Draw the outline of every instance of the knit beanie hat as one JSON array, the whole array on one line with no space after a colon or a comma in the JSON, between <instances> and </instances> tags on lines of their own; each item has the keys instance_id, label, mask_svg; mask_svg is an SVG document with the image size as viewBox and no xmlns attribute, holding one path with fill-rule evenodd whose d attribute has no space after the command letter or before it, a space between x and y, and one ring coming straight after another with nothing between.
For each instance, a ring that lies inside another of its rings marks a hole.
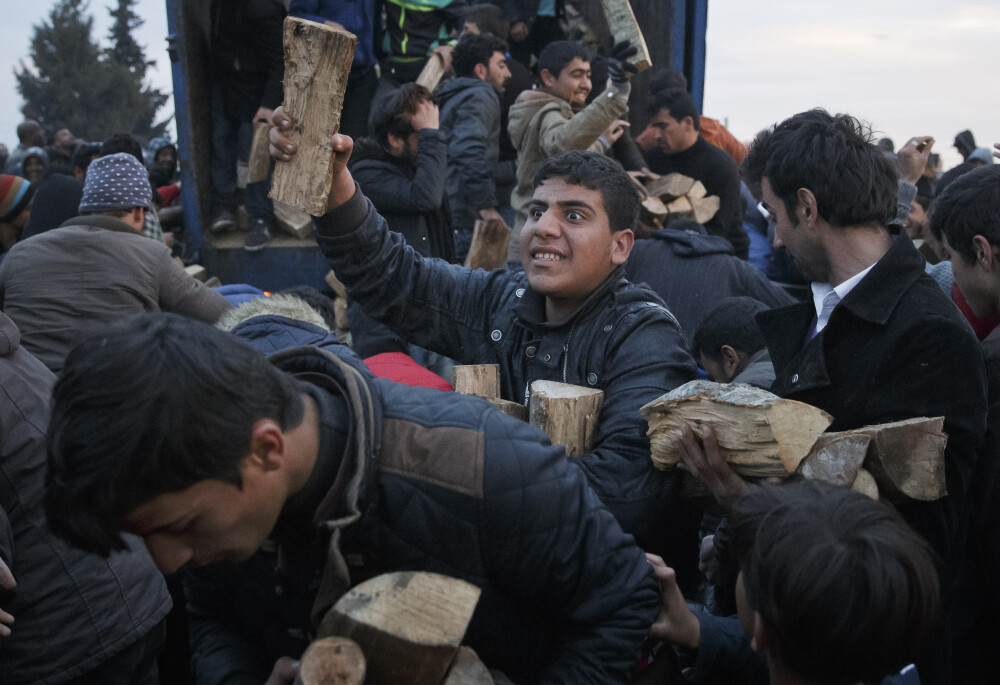
<instances>
[{"instance_id":1,"label":"knit beanie hat","mask_svg":"<svg viewBox=\"0 0 1000 685\"><path fill-rule=\"evenodd\" d=\"M28 205L35 191L35 187L24 178L12 175L0 175L0 223L10 222L17 218Z\"/></svg>"},{"instance_id":2,"label":"knit beanie hat","mask_svg":"<svg viewBox=\"0 0 1000 685\"><path fill-rule=\"evenodd\" d=\"M101 157L93 161L87 169L83 194L79 207L79 213L92 213L113 210L127 210L136 207L151 209L151 187L147 170L139 160L131 154L122 152Z\"/></svg>"}]
</instances>

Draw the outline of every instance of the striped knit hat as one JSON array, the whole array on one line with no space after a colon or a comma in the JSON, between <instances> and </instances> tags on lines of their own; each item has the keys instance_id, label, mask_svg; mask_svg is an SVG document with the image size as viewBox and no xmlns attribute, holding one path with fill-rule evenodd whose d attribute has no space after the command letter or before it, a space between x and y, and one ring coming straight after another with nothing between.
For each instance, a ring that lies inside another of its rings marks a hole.
<instances>
[{"instance_id":1,"label":"striped knit hat","mask_svg":"<svg viewBox=\"0 0 1000 685\"><path fill-rule=\"evenodd\" d=\"M12 175L0 175L0 223L10 222L17 218L28 205L36 188L24 178Z\"/></svg>"}]
</instances>

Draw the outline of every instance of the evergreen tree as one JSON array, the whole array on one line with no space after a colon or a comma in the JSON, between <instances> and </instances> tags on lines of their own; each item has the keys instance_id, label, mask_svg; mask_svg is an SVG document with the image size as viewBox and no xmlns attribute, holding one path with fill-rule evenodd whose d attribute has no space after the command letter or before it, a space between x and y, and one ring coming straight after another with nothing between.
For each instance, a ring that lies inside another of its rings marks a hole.
<instances>
[{"instance_id":1,"label":"evergreen tree","mask_svg":"<svg viewBox=\"0 0 1000 685\"><path fill-rule=\"evenodd\" d=\"M47 20L35 26L30 48L30 66L23 62L15 72L18 90L25 102L21 113L53 129L67 127L84 140L102 140L113 133L128 132L145 141L165 130L166 121L154 126L156 111L166 102L166 95L143 84L147 62L138 45L128 36L136 52L127 55L126 44L122 42L123 55L132 61L131 67L112 56L118 45L104 52L92 37L93 22L86 0L57 0ZM134 21L140 21L131 11L132 1L121 2Z\"/></svg>"}]
</instances>

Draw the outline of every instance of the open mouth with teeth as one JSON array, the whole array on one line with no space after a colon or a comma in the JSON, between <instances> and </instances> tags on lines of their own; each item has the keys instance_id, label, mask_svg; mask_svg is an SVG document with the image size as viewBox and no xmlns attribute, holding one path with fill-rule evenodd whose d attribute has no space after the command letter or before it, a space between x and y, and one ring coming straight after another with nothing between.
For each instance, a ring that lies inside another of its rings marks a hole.
<instances>
[{"instance_id":1,"label":"open mouth with teeth","mask_svg":"<svg viewBox=\"0 0 1000 685\"><path fill-rule=\"evenodd\" d=\"M537 252L533 253L533 259L540 261L560 261L566 258L561 255L555 253L542 251Z\"/></svg>"}]
</instances>

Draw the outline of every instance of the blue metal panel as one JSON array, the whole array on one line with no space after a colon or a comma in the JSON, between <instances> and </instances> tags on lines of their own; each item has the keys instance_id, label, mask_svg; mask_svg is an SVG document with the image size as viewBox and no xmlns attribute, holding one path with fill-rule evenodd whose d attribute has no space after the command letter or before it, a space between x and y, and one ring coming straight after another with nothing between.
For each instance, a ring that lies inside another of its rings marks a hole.
<instances>
[{"instance_id":1,"label":"blue metal panel","mask_svg":"<svg viewBox=\"0 0 1000 685\"><path fill-rule=\"evenodd\" d=\"M269 292L273 292L299 285L307 285L322 291L330 289L324 280L330 268L316 244L308 246L294 247L272 247L256 252L250 252L241 248L205 249L202 254L202 263L210 274L218 276L223 283L246 283Z\"/></svg>"},{"instance_id":2,"label":"blue metal panel","mask_svg":"<svg viewBox=\"0 0 1000 685\"><path fill-rule=\"evenodd\" d=\"M690 92L699 110L702 111L705 79L706 39L708 6L708 0L687 0L687 20L685 48L686 57L685 64L685 74L688 79Z\"/></svg>"},{"instance_id":3,"label":"blue metal panel","mask_svg":"<svg viewBox=\"0 0 1000 685\"><path fill-rule=\"evenodd\" d=\"M183 53L183 37L180 28L180 0L166 0L168 28L168 53L170 57L178 146L177 144L181 179L181 196L188 241L192 256L197 261L202 243L202 237L194 177L192 173L190 149L190 133L187 108L187 98L183 68L181 57Z\"/></svg>"},{"instance_id":4,"label":"blue metal panel","mask_svg":"<svg viewBox=\"0 0 1000 685\"><path fill-rule=\"evenodd\" d=\"M673 21L671 27L671 62L670 67L674 70L683 74L685 73L685 55L687 16L687 4L686 0L673 0L672 4L673 14Z\"/></svg>"}]
</instances>

